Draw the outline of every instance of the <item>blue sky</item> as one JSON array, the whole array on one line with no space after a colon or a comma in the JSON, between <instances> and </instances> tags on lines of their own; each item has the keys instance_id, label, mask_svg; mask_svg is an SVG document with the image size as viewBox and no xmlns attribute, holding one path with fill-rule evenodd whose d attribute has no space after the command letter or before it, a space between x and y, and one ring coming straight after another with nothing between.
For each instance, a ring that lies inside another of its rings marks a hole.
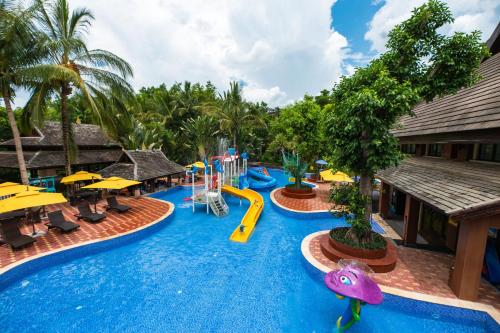
<instances>
[{"instance_id":1,"label":"blue sky","mask_svg":"<svg viewBox=\"0 0 500 333\"><path fill-rule=\"evenodd\" d=\"M383 2L375 2L372 0L338 0L331 8L332 22L331 27L346 37L353 52L359 52L368 55L375 55L370 50L371 45L364 37L364 36L368 29L368 24L371 20L376 12L382 7Z\"/></svg>"},{"instance_id":2,"label":"blue sky","mask_svg":"<svg viewBox=\"0 0 500 333\"><path fill-rule=\"evenodd\" d=\"M383 51L388 33L394 25L409 17L413 8L422 4L424 0L190 0L70 0L71 8L88 7L96 17L87 37L89 47L106 49L126 59L132 66L135 73L132 83L135 89L164 83L168 85L186 80L203 83L210 80L219 90L228 89L230 80L244 82L243 91L245 98L254 101L264 101L273 106L285 105L301 98L306 94L316 94L323 89L330 89L341 76L352 74L356 66L361 66ZM486 40L497 25L500 14L500 0L448 0L447 3L456 18L455 22L442 28L441 32L448 35L456 31L469 32L476 29L482 31ZM17 106L23 106L27 93L20 92L15 101Z\"/></svg>"}]
</instances>

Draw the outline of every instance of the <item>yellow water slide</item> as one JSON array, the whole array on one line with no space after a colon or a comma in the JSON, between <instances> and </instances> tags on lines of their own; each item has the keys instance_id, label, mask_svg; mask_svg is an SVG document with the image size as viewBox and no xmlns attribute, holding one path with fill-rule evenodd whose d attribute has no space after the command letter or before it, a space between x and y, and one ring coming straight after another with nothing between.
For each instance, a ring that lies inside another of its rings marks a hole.
<instances>
[{"instance_id":1,"label":"yellow water slide","mask_svg":"<svg viewBox=\"0 0 500 333\"><path fill-rule=\"evenodd\" d=\"M248 200L251 203L246 213L242 219L240 225L244 226L243 230L242 232L239 225L230 236L230 240L243 243L248 241L253 231L263 209L264 205L263 197L257 192L250 189L241 190L231 186L225 185L222 187L222 191L231 195Z\"/></svg>"}]
</instances>

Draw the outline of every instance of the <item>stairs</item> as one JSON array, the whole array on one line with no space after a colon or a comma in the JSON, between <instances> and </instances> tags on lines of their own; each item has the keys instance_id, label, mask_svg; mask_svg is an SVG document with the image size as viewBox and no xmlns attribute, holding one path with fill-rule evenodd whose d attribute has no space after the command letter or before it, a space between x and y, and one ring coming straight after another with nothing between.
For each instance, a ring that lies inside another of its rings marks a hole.
<instances>
[{"instance_id":1,"label":"stairs","mask_svg":"<svg viewBox=\"0 0 500 333\"><path fill-rule=\"evenodd\" d=\"M216 216L224 216L228 214L229 212L229 208L221 194L220 196L217 191L210 191L208 197L209 204L212 210Z\"/></svg>"}]
</instances>

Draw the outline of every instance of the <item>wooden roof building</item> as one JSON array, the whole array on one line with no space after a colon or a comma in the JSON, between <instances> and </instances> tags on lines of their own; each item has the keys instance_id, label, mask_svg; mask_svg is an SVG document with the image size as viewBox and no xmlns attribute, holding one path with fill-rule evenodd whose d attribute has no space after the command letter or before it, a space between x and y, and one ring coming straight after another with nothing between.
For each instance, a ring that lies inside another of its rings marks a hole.
<instances>
[{"instance_id":1,"label":"wooden roof building","mask_svg":"<svg viewBox=\"0 0 500 333\"><path fill-rule=\"evenodd\" d=\"M376 176L382 180L379 210L381 215L390 221L399 220L404 244L417 244L420 238L445 246L455 253L455 264L450 269L450 286L457 296L464 299L473 300L477 298L489 228L500 229L500 23L487 43L493 55L483 60L478 71L481 78L474 86L460 90L455 94L436 99L428 103L422 102L413 109L414 115L402 117L399 125L392 132L400 141L402 151L410 156L395 167L379 171Z\"/></svg>"},{"instance_id":2,"label":"wooden roof building","mask_svg":"<svg viewBox=\"0 0 500 333\"><path fill-rule=\"evenodd\" d=\"M35 127L31 136L25 136L21 138L25 160L29 171L40 171L46 175L49 173L55 174L55 170L64 167L64 157L62 143L62 134L60 122L46 121L43 127ZM75 160L71 165L78 166L104 165L113 163L119 159L122 153L122 149L118 143L108 137L99 126L88 124L72 124L72 129L77 147L77 152ZM0 144L0 168L5 168L18 169L18 163L13 140L8 140Z\"/></svg>"},{"instance_id":3,"label":"wooden roof building","mask_svg":"<svg viewBox=\"0 0 500 333\"><path fill-rule=\"evenodd\" d=\"M145 181L157 178L183 174L185 171L184 167L170 160L159 150L124 150L119 160L115 163L105 168L99 172L103 177L109 177L114 176L141 181Z\"/></svg>"}]
</instances>

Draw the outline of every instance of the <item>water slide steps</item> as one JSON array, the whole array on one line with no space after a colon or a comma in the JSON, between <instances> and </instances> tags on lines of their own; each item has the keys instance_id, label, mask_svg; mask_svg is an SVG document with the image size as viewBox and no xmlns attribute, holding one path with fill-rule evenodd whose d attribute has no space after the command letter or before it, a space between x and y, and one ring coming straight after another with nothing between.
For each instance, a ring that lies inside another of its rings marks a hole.
<instances>
[{"instance_id":1,"label":"water slide steps","mask_svg":"<svg viewBox=\"0 0 500 333\"><path fill-rule=\"evenodd\" d=\"M231 186L225 185L222 187L222 191L231 195L248 200L250 202L250 206L242 219L240 225L244 226L244 230L240 232L240 226L239 226L234 230L229 239L233 241L243 243L247 242L251 235L259 218L264 206L264 201L262 196L258 192L248 189L241 190Z\"/></svg>"}]
</instances>

